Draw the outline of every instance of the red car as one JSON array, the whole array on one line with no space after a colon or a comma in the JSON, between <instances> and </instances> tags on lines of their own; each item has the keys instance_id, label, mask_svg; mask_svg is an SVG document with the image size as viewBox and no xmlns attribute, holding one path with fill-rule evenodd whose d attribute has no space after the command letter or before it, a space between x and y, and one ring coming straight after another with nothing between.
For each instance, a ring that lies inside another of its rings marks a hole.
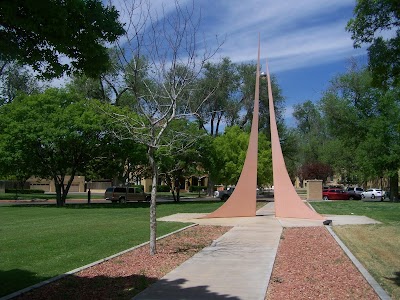
<instances>
[{"instance_id":1,"label":"red car","mask_svg":"<svg viewBox=\"0 0 400 300\"><path fill-rule=\"evenodd\" d=\"M345 191L341 189L326 189L328 190L323 190L323 200L349 200L350 196L350 194Z\"/></svg>"}]
</instances>

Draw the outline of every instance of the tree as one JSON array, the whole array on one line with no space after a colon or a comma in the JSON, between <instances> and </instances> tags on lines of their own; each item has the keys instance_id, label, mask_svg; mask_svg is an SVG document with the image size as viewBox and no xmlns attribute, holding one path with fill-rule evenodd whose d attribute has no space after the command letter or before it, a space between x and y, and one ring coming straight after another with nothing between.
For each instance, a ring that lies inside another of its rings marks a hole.
<instances>
[{"instance_id":1,"label":"tree","mask_svg":"<svg viewBox=\"0 0 400 300\"><path fill-rule=\"evenodd\" d=\"M238 119L239 115L240 105L237 95L239 84L239 78L236 65L231 62L229 58L225 57L221 62L217 63L208 62L204 67L204 74L200 81L197 93L199 94L196 98L201 101L205 97L209 98L207 102L201 108L197 116L198 119L201 125L200 127L205 129L205 124L210 124L210 136L217 136L220 132L220 127L223 121L225 121L232 126L234 121Z\"/></svg>"},{"instance_id":2,"label":"tree","mask_svg":"<svg viewBox=\"0 0 400 300\"><path fill-rule=\"evenodd\" d=\"M250 125L254 108L254 92L256 68L256 64L243 63L238 66L238 71L240 79L240 92L239 90L240 97L241 109L245 112L242 118L239 119L235 124L236 124L243 128ZM263 80L260 84L259 117L259 130L263 132L270 140L269 104L267 84ZM284 125L284 120L283 116L284 110L284 98L276 77L272 76L271 78L272 92L274 96L274 106L278 128L281 135Z\"/></svg>"},{"instance_id":3,"label":"tree","mask_svg":"<svg viewBox=\"0 0 400 300\"><path fill-rule=\"evenodd\" d=\"M336 171L344 175L344 181L357 177L360 182L379 178L387 175L391 182L391 195L397 195L398 179L398 171L400 164L400 158L398 154L399 136L399 116L400 112L399 93L399 87L393 87L386 91L373 86L371 72L366 69L350 69L347 73L339 76L333 80L331 86L320 101L324 119L327 123L328 132L330 140L324 148L326 162L330 163Z\"/></svg>"},{"instance_id":4,"label":"tree","mask_svg":"<svg viewBox=\"0 0 400 300\"><path fill-rule=\"evenodd\" d=\"M101 0L81 0L69 1L38 0L34 1L22 0L6 0L0 2L0 59L8 61L16 60L31 67L45 78L59 77L66 73L82 72L91 77L95 77L108 69L109 61L107 50L103 43L108 42L114 42L124 31L122 25L118 20L118 13L113 6L104 7ZM64 62L60 59L61 55L65 55L71 63Z\"/></svg>"},{"instance_id":5,"label":"tree","mask_svg":"<svg viewBox=\"0 0 400 300\"><path fill-rule=\"evenodd\" d=\"M348 178L357 178L361 181L366 179L362 170L356 159L355 154L360 143L364 140L369 129L369 120L374 117L376 104L379 97L376 93L377 90L372 88L372 80L371 73L364 68L359 68L354 63L346 73L340 75L332 79L330 86L323 96L320 102L322 116L326 124L326 142L322 144L320 157L320 161L327 163L333 167L336 173Z\"/></svg>"},{"instance_id":6,"label":"tree","mask_svg":"<svg viewBox=\"0 0 400 300\"><path fill-rule=\"evenodd\" d=\"M202 154L200 145L202 144L205 133L204 129L199 129L196 123L182 119L180 120L174 120L166 131L163 137L164 142L161 144L165 145L169 143L169 147L160 147L157 151L156 155L159 167L160 176L163 173L166 182L170 188L175 202L180 200L179 191L180 193L180 179L198 173L198 169L203 167L201 163L201 158ZM178 131L181 136L185 136L185 138L176 139L175 135Z\"/></svg>"},{"instance_id":7,"label":"tree","mask_svg":"<svg viewBox=\"0 0 400 300\"><path fill-rule=\"evenodd\" d=\"M217 160L221 161L219 170L215 170L216 174L212 174L215 180L226 185L231 184L236 184L238 180L242 170L246 156L250 134L244 131L237 126L226 128L226 129L224 134L219 136L214 139L213 143L215 150L215 155ZM272 156L270 143L263 134L259 134L258 165L258 173L257 177L258 185L262 185L271 184L272 180Z\"/></svg>"},{"instance_id":8,"label":"tree","mask_svg":"<svg viewBox=\"0 0 400 300\"><path fill-rule=\"evenodd\" d=\"M299 175L299 177L303 180L316 179L321 180L325 183L328 177L333 175L333 171L330 165L325 164L320 162L312 162L314 163L309 163L304 165L300 168Z\"/></svg>"},{"instance_id":9,"label":"tree","mask_svg":"<svg viewBox=\"0 0 400 300\"><path fill-rule=\"evenodd\" d=\"M120 63L122 75L125 80L126 95L130 97L124 113L108 113L120 126L117 135L120 139L131 139L146 146L149 165L152 173L152 186L150 208L150 254L156 254L156 198L158 171L158 164L156 160L156 150L163 147L163 137L174 120L188 118L197 112L199 107L206 101L207 97L200 101L197 107L191 106L197 82L203 70L205 63L215 54L216 50L210 52L206 49L199 51L200 43L197 38L198 34L198 26L193 7L182 7L176 0L174 13L167 14L163 11L161 19L153 16L151 6L139 5L126 1L125 5L129 18L126 25L130 29L117 45L118 52L117 56ZM174 135L177 140L188 138L175 131ZM129 109L133 112L139 114L139 118L132 118Z\"/></svg>"},{"instance_id":10,"label":"tree","mask_svg":"<svg viewBox=\"0 0 400 300\"><path fill-rule=\"evenodd\" d=\"M374 85L386 88L391 86L395 86L399 83L400 73L400 4L398 0L383 0L379 1L373 0L357 0L356 6L354 10L355 17L348 22L346 29L351 32L354 43L354 47L361 47L362 44L370 44L368 51L369 61L369 66L374 78ZM386 38L384 34L390 31L394 34L385 34L390 38Z\"/></svg>"},{"instance_id":11,"label":"tree","mask_svg":"<svg viewBox=\"0 0 400 300\"><path fill-rule=\"evenodd\" d=\"M297 154L300 165L305 165L321 161L324 154L324 145L330 140L326 133L325 123L323 119L320 111L316 104L308 100L304 103L295 105L293 115L296 121L296 130L298 150Z\"/></svg>"},{"instance_id":12,"label":"tree","mask_svg":"<svg viewBox=\"0 0 400 300\"><path fill-rule=\"evenodd\" d=\"M63 206L74 177L78 172L85 173L91 162L95 160L107 163L108 159L103 151L108 141L104 125L107 121L92 107L102 105L93 99L90 103L78 95L55 89L49 89L44 94L26 95L18 96L13 102L0 107L0 151L4 153L1 158L3 167L3 173L13 174L17 171L21 174L43 178L52 178L55 184L57 197L57 206ZM67 174L71 176L69 180L65 182Z\"/></svg>"},{"instance_id":13,"label":"tree","mask_svg":"<svg viewBox=\"0 0 400 300\"><path fill-rule=\"evenodd\" d=\"M12 102L18 93L33 94L41 91L41 89L38 82L27 69L14 62L15 63L9 63L3 62L3 67L0 73L0 106L6 103Z\"/></svg>"}]
</instances>

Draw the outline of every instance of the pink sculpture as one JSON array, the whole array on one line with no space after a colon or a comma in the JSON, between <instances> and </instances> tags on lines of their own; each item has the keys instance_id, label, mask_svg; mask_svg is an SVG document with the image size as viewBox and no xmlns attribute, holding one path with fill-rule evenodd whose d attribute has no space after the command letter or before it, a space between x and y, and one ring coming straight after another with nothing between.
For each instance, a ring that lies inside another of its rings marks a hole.
<instances>
[{"instance_id":1,"label":"pink sculpture","mask_svg":"<svg viewBox=\"0 0 400 300\"><path fill-rule=\"evenodd\" d=\"M270 77L267 61L266 64L266 70L268 89L271 133L272 153L273 173L274 191L275 213L275 217L288 218L299 218L320 220L324 220L325 218L318 214L303 202L298 195L291 181L287 171L282 152L276 122Z\"/></svg>"},{"instance_id":2,"label":"pink sculpture","mask_svg":"<svg viewBox=\"0 0 400 300\"><path fill-rule=\"evenodd\" d=\"M249 144L243 168L237 184L234 191L227 201L219 208L213 212L203 217L204 218L214 218L241 217L256 216L256 200L257 178L257 167L258 145L258 127L259 103L260 55L260 42L259 40L258 49L258 55L256 76L255 97L253 116Z\"/></svg>"},{"instance_id":3,"label":"pink sculpture","mask_svg":"<svg viewBox=\"0 0 400 300\"><path fill-rule=\"evenodd\" d=\"M249 144L243 168L238 182L234 191L228 200L218 209L202 218L217 218L240 217L256 216L257 165L258 147L258 128L259 106L259 90L260 68L260 40L259 38L256 78L254 109ZM275 207L275 216L283 218L298 218L324 220L324 218L306 205L300 198L295 190L289 177L283 157L277 128L273 100L269 71L266 65L269 102L272 152L273 172Z\"/></svg>"}]
</instances>

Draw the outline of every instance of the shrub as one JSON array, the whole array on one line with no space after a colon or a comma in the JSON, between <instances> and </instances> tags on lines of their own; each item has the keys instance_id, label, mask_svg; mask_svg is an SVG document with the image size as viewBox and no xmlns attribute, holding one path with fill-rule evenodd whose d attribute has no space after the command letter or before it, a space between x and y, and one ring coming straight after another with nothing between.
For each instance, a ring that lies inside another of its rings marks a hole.
<instances>
[{"instance_id":1,"label":"shrub","mask_svg":"<svg viewBox=\"0 0 400 300\"><path fill-rule=\"evenodd\" d=\"M207 191L207 186L190 186L189 188L189 192L196 192L203 191L201 190Z\"/></svg>"},{"instance_id":2,"label":"shrub","mask_svg":"<svg viewBox=\"0 0 400 300\"><path fill-rule=\"evenodd\" d=\"M128 187L136 187L141 188L142 191L144 191L144 185L133 185Z\"/></svg>"},{"instance_id":3,"label":"shrub","mask_svg":"<svg viewBox=\"0 0 400 300\"><path fill-rule=\"evenodd\" d=\"M170 192L170 187L167 185L158 185L157 187L157 191L162 192Z\"/></svg>"},{"instance_id":4,"label":"shrub","mask_svg":"<svg viewBox=\"0 0 400 300\"><path fill-rule=\"evenodd\" d=\"M32 189L23 189L25 190L17 189L5 189L5 192L8 193L12 193L31 194L44 194L45 192L44 190Z\"/></svg>"},{"instance_id":5,"label":"shrub","mask_svg":"<svg viewBox=\"0 0 400 300\"><path fill-rule=\"evenodd\" d=\"M157 185L157 192L170 192L170 187L167 185ZM151 192L152 186L149 187L149 192Z\"/></svg>"}]
</instances>

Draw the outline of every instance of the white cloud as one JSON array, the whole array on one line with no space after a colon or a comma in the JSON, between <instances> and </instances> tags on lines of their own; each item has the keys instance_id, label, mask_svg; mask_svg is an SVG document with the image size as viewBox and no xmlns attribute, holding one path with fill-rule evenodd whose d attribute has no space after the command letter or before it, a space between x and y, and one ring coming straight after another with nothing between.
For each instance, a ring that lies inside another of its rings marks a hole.
<instances>
[{"instance_id":1,"label":"white cloud","mask_svg":"<svg viewBox=\"0 0 400 300\"><path fill-rule=\"evenodd\" d=\"M334 1L326 0L280 1L270 1L249 0L244 4L238 0L224 1L214 10L206 9L210 4L210 0L204 0L195 3L200 3L207 12L206 16L214 15L213 22L207 26L207 32L211 34L227 35L227 39L219 54L220 57L227 56L236 62L256 60L258 32L261 36L261 55L269 58L271 72L276 72L329 62L353 55L354 51L349 33L345 31L345 27L354 6L354 0L338 0Z\"/></svg>"}]
</instances>

